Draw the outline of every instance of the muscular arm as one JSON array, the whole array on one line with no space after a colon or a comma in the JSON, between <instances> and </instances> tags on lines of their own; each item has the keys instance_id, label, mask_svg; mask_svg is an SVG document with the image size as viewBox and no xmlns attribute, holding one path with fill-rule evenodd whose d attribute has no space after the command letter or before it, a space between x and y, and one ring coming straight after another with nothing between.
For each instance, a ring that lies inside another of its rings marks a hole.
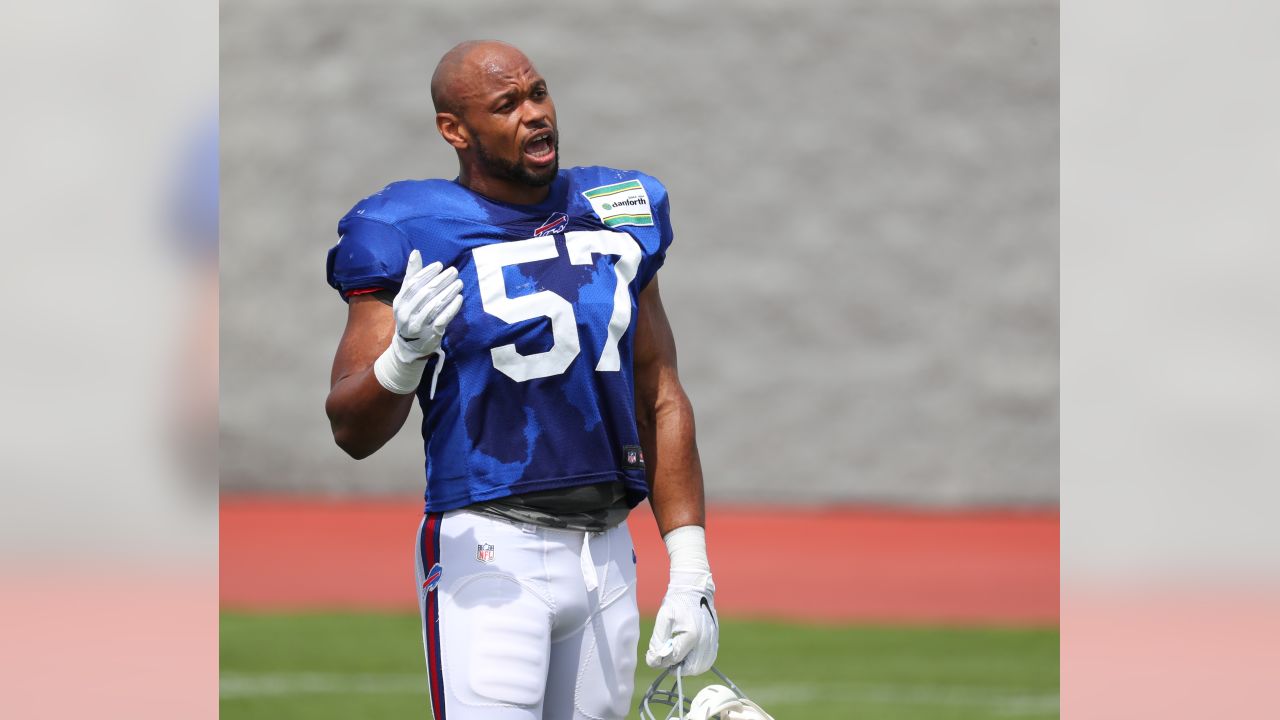
<instances>
[{"instance_id":1,"label":"muscular arm","mask_svg":"<svg viewBox=\"0 0 1280 720\"><path fill-rule=\"evenodd\" d=\"M652 507L660 532L664 535L676 528L687 525L705 526L705 509L702 471L696 444L692 407L678 377L674 338L659 295L658 282L655 277L640 295L638 305L634 363L637 423L644 452Z\"/></svg>"},{"instance_id":2,"label":"muscular arm","mask_svg":"<svg viewBox=\"0 0 1280 720\"><path fill-rule=\"evenodd\" d=\"M331 388L325 406L336 444L355 459L362 459L372 454L394 436L404 424L414 400L414 395L398 395L387 390L378 381L373 370L374 361L388 347L395 329L395 321L391 307L369 295L357 295L350 299L348 320L336 353L331 374Z\"/></svg>"}]
</instances>

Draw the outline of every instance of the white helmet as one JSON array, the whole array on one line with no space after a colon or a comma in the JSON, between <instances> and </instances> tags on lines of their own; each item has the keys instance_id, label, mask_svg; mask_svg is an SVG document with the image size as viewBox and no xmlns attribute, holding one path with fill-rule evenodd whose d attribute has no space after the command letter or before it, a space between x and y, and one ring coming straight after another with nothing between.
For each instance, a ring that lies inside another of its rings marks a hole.
<instances>
[{"instance_id":1,"label":"white helmet","mask_svg":"<svg viewBox=\"0 0 1280 720\"><path fill-rule=\"evenodd\" d=\"M663 671L651 685L642 699L639 709L643 720L774 720L765 711L753 702L724 674L712 665L711 671L725 683L709 685L697 693L691 701L685 699L680 665L676 665ZM660 719L651 708L651 704L671 707ZM662 683L674 672L674 681L667 689L662 689Z\"/></svg>"}]
</instances>

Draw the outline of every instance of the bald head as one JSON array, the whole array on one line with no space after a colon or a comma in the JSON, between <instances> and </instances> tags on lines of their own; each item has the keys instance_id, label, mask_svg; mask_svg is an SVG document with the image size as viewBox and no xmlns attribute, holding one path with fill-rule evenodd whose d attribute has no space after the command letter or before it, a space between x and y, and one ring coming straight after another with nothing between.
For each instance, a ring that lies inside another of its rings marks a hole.
<instances>
[{"instance_id":1,"label":"bald head","mask_svg":"<svg viewBox=\"0 0 1280 720\"><path fill-rule=\"evenodd\" d=\"M461 114L467 100L474 96L486 77L499 73L513 65L531 65L530 61L520 50L509 44L493 40L474 40L460 43L448 51L439 62L432 76L430 89L435 111Z\"/></svg>"},{"instance_id":2,"label":"bald head","mask_svg":"<svg viewBox=\"0 0 1280 720\"><path fill-rule=\"evenodd\" d=\"M440 61L431 79L431 92L436 111L436 125L441 137L457 151L460 168L458 182L487 197L521 205L541 201L558 172L558 133L554 106L545 81L521 51L506 43L495 41L468 41L453 47Z\"/></svg>"}]
</instances>

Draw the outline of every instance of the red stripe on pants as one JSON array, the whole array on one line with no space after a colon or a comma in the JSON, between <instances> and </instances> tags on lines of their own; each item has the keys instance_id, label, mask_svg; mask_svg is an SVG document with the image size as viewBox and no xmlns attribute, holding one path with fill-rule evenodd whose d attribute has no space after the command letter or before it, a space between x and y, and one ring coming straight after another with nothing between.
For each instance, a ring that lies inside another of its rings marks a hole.
<instances>
[{"instance_id":1,"label":"red stripe on pants","mask_svg":"<svg viewBox=\"0 0 1280 720\"><path fill-rule=\"evenodd\" d=\"M439 629L439 584L436 589L429 592L427 597L425 621L426 625L429 683L434 720L445 720L445 710ZM422 540L423 545L422 554L424 567L427 573L440 561L439 540L441 513L431 513L427 517Z\"/></svg>"}]
</instances>

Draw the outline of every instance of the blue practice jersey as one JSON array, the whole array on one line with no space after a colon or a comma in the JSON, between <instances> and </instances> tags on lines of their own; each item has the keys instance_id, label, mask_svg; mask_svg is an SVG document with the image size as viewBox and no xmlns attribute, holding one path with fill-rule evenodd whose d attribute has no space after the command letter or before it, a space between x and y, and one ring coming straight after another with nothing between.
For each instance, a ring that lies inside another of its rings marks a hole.
<instances>
[{"instance_id":1,"label":"blue practice jersey","mask_svg":"<svg viewBox=\"0 0 1280 720\"><path fill-rule=\"evenodd\" d=\"M666 189L655 179L640 173L593 166L561 170L542 204L519 206L490 200L451 180L398 181L360 202L338 222L339 243L328 252L327 281L346 298L359 291L400 288L411 249L420 250L425 265L435 261L458 269L463 285L461 310L447 328L440 351L430 359L417 393L422 410L426 463L426 511L439 512L514 494L619 480L625 483L633 507L648 494L634 407L633 343L638 295L660 268L672 238Z\"/></svg>"}]
</instances>

